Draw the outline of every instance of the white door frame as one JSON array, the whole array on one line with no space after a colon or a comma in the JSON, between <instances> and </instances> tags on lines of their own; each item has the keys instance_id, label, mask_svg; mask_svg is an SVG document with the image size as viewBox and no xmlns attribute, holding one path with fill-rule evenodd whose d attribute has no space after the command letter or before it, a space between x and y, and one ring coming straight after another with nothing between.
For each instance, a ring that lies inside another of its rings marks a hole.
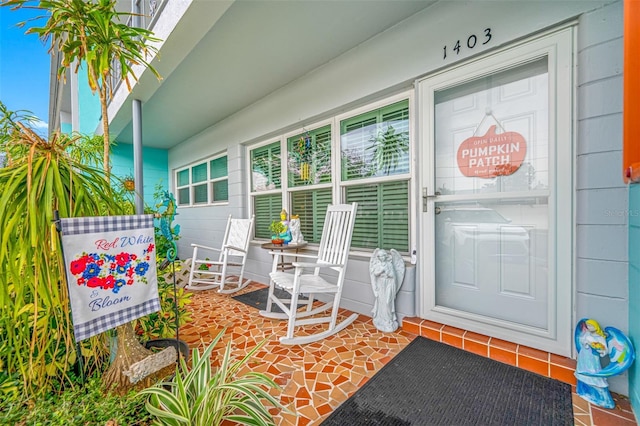
<instances>
[{"instance_id":1,"label":"white door frame","mask_svg":"<svg viewBox=\"0 0 640 426\"><path fill-rule=\"evenodd\" d=\"M472 60L417 81L419 157L423 165L420 169L421 195L423 188L428 188L428 194L434 194L434 92L544 56L548 56L549 76L549 180L550 184L549 209L549 267L548 330L542 330L452 310L435 304L434 214L435 198L426 198L427 213L423 213L420 202L419 219L421 233L419 244L422 255L419 281L422 286L418 303L419 317L566 356L571 356L572 344L574 269L574 206L575 202L574 179L575 162L573 153L574 139L573 105L574 97L574 65L573 54L575 42L574 27L568 26L504 48L497 52Z\"/></svg>"}]
</instances>

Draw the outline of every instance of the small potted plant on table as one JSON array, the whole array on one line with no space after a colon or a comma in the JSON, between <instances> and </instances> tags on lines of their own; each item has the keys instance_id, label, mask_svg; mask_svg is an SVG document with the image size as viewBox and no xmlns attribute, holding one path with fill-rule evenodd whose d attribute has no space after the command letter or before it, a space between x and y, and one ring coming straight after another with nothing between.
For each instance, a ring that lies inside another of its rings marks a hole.
<instances>
[{"instance_id":1,"label":"small potted plant on table","mask_svg":"<svg viewBox=\"0 0 640 426\"><path fill-rule=\"evenodd\" d=\"M272 244L277 245L282 245L284 241L281 235L283 233L286 231L286 226L280 221L275 220L270 224L269 228L272 233Z\"/></svg>"}]
</instances>

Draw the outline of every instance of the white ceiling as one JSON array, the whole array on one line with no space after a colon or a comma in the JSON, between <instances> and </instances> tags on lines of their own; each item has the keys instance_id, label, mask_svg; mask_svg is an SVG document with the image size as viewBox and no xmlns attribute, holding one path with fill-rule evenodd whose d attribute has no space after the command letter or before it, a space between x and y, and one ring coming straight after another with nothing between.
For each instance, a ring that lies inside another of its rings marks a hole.
<instances>
[{"instance_id":1,"label":"white ceiling","mask_svg":"<svg viewBox=\"0 0 640 426\"><path fill-rule=\"evenodd\" d=\"M164 75L162 82L141 79L140 83L111 120L111 133L119 143L132 143L131 98L143 99L143 138L145 147L169 148L259 100L277 89L302 76L434 3L434 1L400 0L332 0L264 1L236 0L213 25L202 16L209 4L204 0L196 0L190 7L191 13L186 15L166 40L160 52L157 69ZM184 44L175 42L186 34L206 30L204 36L177 66L166 74L162 73L163 59L184 55ZM198 7L204 7L199 14Z\"/></svg>"}]
</instances>

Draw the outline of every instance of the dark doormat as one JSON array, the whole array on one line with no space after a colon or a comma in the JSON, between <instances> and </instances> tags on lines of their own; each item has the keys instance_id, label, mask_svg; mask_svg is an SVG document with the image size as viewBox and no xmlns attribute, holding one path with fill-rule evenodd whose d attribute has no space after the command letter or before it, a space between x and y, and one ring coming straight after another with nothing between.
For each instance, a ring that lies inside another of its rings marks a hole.
<instances>
[{"instance_id":1,"label":"dark doormat","mask_svg":"<svg viewBox=\"0 0 640 426\"><path fill-rule=\"evenodd\" d=\"M425 425L574 425L571 389L570 385L421 337L417 337L346 401L342 404L323 422L322 426Z\"/></svg>"},{"instance_id":2,"label":"dark doormat","mask_svg":"<svg viewBox=\"0 0 640 426\"><path fill-rule=\"evenodd\" d=\"M263 311L266 307L266 303L269 291L268 287L237 296L234 296L233 299L258 309ZM274 295L279 298L290 298L290 294L284 290L275 287L274 291ZM282 313L282 310L274 303L272 307L273 312L277 312ZM307 299L301 296L300 295L299 300L305 300Z\"/></svg>"}]
</instances>

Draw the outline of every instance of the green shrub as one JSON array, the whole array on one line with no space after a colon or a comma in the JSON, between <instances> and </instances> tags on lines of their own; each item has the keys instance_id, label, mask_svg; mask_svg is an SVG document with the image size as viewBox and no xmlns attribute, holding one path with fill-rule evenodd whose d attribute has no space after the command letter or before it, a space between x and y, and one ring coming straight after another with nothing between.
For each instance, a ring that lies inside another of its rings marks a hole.
<instances>
[{"instance_id":1,"label":"green shrub","mask_svg":"<svg viewBox=\"0 0 640 426\"><path fill-rule=\"evenodd\" d=\"M144 397L132 392L123 396L109 395L103 392L101 378L96 375L88 380L85 385L78 385L59 394L52 393L32 400L28 399L0 400L0 425L38 425L57 426L80 425L105 425L109 421L114 425L126 425L130 426L151 424L151 417L144 408Z\"/></svg>"},{"instance_id":2,"label":"green shrub","mask_svg":"<svg viewBox=\"0 0 640 426\"><path fill-rule=\"evenodd\" d=\"M6 396L45 394L55 382L65 382L78 361L71 320L69 299L58 235L52 224L56 209L62 218L86 216L115 215L122 213L121 206L113 202L114 195L102 171L83 164L74 153L78 153L80 136L55 133L46 140L41 137L22 120L21 115L10 111L0 101L0 148L8 154L8 164L0 170L0 327L0 371L5 372L0 378L0 399ZM80 345L87 372L99 370L108 358L105 342L100 335L84 341Z\"/></svg>"},{"instance_id":3,"label":"green shrub","mask_svg":"<svg viewBox=\"0 0 640 426\"><path fill-rule=\"evenodd\" d=\"M142 341L161 338L172 338L176 336L176 310L174 304L174 294L173 283L168 283L163 276L158 275L158 289L160 301L160 311L149 314L136 320L136 331ZM176 292L177 307L179 318L179 325L181 326L192 320L191 314L186 307L191 301L192 293L186 292L184 288L178 288Z\"/></svg>"}]
</instances>

